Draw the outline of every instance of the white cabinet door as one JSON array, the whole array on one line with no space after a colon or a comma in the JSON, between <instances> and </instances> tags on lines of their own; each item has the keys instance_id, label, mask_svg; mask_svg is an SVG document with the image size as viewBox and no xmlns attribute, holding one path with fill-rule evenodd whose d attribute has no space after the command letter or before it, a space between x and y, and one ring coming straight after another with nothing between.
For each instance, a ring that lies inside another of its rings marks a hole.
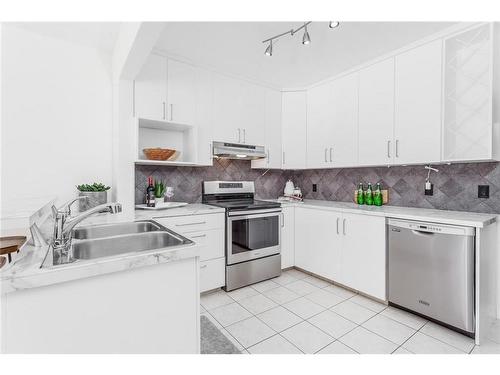
<instances>
[{"instance_id":1,"label":"white cabinet door","mask_svg":"<svg viewBox=\"0 0 500 375\"><path fill-rule=\"evenodd\" d=\"M492 147L495 143L493 139L492 104L492 50L493 37L490 23L458 34L446 39L444 43L444 92L443 155L443 161L466 161L489 160L494 158ZM495 146L500 147L498 139Z\"/></svg>"},{"instance_id":2,"label":"white cabinet door","mask_svg":"<svg viewBox=\"0 0 500 375\"><path fill-rule=\"evenodd\" d=\"M252 84L244 82L241 82L241 105L238 124L241 128L241 143L264 146L266 141L265 132L266 90L262 87Z\"/></svg>"},{"instance_id":3,"label":"white cabinet door","mask_svg":"<svg viewBox=\"0 0 500 375\"><path fill-rule=\"evenodd\" d=\"M196 99L195 122L198 134L198 142L197 163L200 165L212 165L213 163L212 149L213 129L213 94L212 75L208 70L202 69L197 69L196 74Z\"/></svg>"},{"instance_id":4,"label":"white cabinet door","mask_svg":"<svg viewBox=\"0 0 500 375\"><path fill-rule=\"evenodd\" d=\"M359 73L359 134L358 143L359 165L364 166L392 164L393 160L394 132L394 59L392 58L375 64L363 69ZM414 104L418 107L418 102Z\"/></svg>"},{"instance_id":5,"label":"white cabinet door","mask_svg":"<svg viewBox=\"0 0 500 375\"><path fill-rule=\"evenodd\" d=\"M167 116L169 121L184 124L192 125L195 123L196 93L195 83L196 81L196 69L191 65L168 59L167 97L168 101Z\"/></svg>"},{"instance_id":6,"label":"white cabinet door","mask_svg":"<svg viewBox=\"0 0 500 375\"><path fill-rule=\"evenodd\" d=\"M167 59L161 56L151 54L134 81L134 104L136 117L158 120L167 120Z\"/></svg>"},{"instance_id":7,"label":"white cabinet door","mask_svg":"<svg viewBox=\"0 0 500 375\"><path fill-rule=\"evenodd\" d=\"M295 265L300 268L318 275L332 280L336 280L340 274L341 251L341 245L342 237L338 228L337 224L340 224L341 214L331 211L297 207L295 211Z\"/></svg>"},{"instance_id":8,"label":"white cabinet door","mask_svg":"<svg viewBox=\"0 0 500 375\"><path fill-rule=\"evenodd\" d=\"M298 91L296 92L283 92L282 97L282 130L283 148L282 152L283 164L283 169L302 169L306 167L306 104L306 91Z\"/></svg>"},{"instance_id":9,"label":"white cabinet door","mask_svg":"<svg viewBox=\"0 0 500 375\"><path fill-rule=\"evenodd\" d=\"M239 126L241 102L242 101L241 94L242 90L240 82L224 75L218 74L213 74L213 141L219 141L237 143L242 143L242 135L241 124Z\"/></svg>"},{"instance_id":10,"label":"white cabinet door","mask_svg":"<svg viewBox=\"0 0 500 375\"><path fill-rule=\"evenodd\" d=\"M275 90L267 89L265 95L265 138L266 158L264 159L255 160L251 162L252 168L263 168L280 169L282 166L282 145L281 122L281 109L282 105L281 100L281 92Z\"/></svg>"},{"instance_id":11,"label":"white cabinet door","mask_svg":"<svg viewBox=\"0 0 500 375\"><path fill-rule=\"evenodd\" d=\"M343 239L340 283L382 300L386 300L386 251L385 218L366 215L343 213L341 229Z\"/></svg>"},{"instance_id":12,"label":"white cabinet door","mask_svg":"<svg viewBox=\"0 0 500 375\"><path fill-rule=\"evenodd\" d=\"M312 88L307 91L307 148L307 162L306 164L308 168L326 168L331 166L330 153L332 147L333 107L339 103L332 103L332 84L328 83Z\"/></svg>"},{"instance_id":13,"label":"white cabinet door","mask_svg":"<svg viewBox=\"0 0 500 375\"><path fill-rule=\"evenodd\" d=\"M358 160L358 73L353 73L340 78L334 81L331 85L331 101L328 107L332 109L332 120L329 130L328 139L329 143L328 148L328 160L333 167L348 167L357 166Z\"/></svg>"},{"instance_id":14,"label":"white cabinet door","mask_svg":"<svg viewBox=\"0 0 500 375\"><path fill-rule=\"evenodd\" d=\"M437 40L396 56L395 63L395 164L426 163L440 162L441 153L441 123L442 71L442 40Z\"/></svg>"},{"instance_id":15,"label":"white cabinet door","mask_svg":"<svg viewBox=\"0 0 500 375\"><path fill-rule=\"evenodd\" d=\"M282 207L281 228L281 265L282 269L293 267L295 264L295 211L294 207Z\"/></svg>"}]
</instances>

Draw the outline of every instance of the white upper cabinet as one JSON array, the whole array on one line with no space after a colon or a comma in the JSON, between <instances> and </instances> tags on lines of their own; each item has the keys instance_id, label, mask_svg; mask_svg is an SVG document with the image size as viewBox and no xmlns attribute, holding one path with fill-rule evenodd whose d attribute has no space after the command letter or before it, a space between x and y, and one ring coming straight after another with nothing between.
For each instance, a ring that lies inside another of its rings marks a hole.
<instances>
[{"instance_id":1,"label":"white upper cabinet","mask_svg":"<svg viewBox=\"0 0 500 375\"><path fill-rule=\"evenodd\" d=\"M219 74L214 74L214 140L235 143L241 143L259 145L265 145L265 89L259 86Z\"/></svg>"},{"instance_id":2,"label":"white upper cabinet","mask_svg":"<svg viewBox=\"0 0 500 375\"><path fill-rule=\"evenodd\" d=\"M307 91L307 168L326 168L332 166L329 154L332 148L333 128L333 106L335 105L332 100L332 83L327 83L313 88Z\"/></svg>"},{"instance_id":3,"label":"white upper cabinet","mask_svg":"<svg viewBox=\"0 0 500 375\"><path fill-rule=\"evenodd\" d=\"M306 120L306 103L307 99L305 91L297 91L293 92L282 92L282 144L283 148L282 153L282 163L284 169L304 169L306 166Z\"/></svg>"},{"instance_id":4,"label":"white upper cabinet","mask_svg":"<svg viewBox=\"0 0 500 375\"><path fill-rule=\"evenodd\" d=\"M274 90L266 89L265 98L265 138L266 158L264 159L253 160L251 163L253 168L263 168L278 169L282 168L282 145L281 122L281 113L282 107L281 96L281 92Z\"/></svg>"},{"instance_id":5,"label":"white upper cabinet","mask_svg":"<svg viewBox=\"0 0 500 375\"><path fill-rule=\"evenodd\" d=\"M208 71L204 69L196 69L196 81L195 100L196 104L195 117L195 124L197 128L198 137L197 160L199 165L212 165L213 163L212 149L213 129L213 93L212 74Z\"/></svg>"},{"instance_id":6,"label":"white upper cabinet","mask_svg":"<svg viewBox=\"0 0 500 375\"><path fill-rule=\"evenodd\" d=\"M167 120L167 60L162 56L151 54L134 81L134 110L135 116L155 120Z\"/></svg>"},{"instance_id":7,"label":"white upper cabinet","mask_svg":"<svg viewBox=\"0 0 500 375\"><path fill-rule=\"evenodd\" d=\"M242 136L241 143L253 145L265 146L265 134L266 90L264 87L245 82L241 82L240 89L240 93L236 93L237 95L241 95L241 105L239 117L238 126L241 127Z\"/></svg>"},{"instance_id":8,"label":"white upper cabinet","mask_svg":"<svg viewBox=\"0 0 500 375\"><path fill-rule=\"evenodd\" d=\"M239 82L224 75L218 74L213 74L213 85L214 125L213 140L235 143L242 143L242 132L239 123L241 96L236 94L240 92Z\"/></svg>"},{"instance_id":9,"label":"white upper cabinet","mask_svg":"<svg viewBox=\"0 0 500 375\"><path fill-rule=\"evenodd\" d=\"M364 69L359 72L359 136L358 140L359 154L359 165L366 166L392 164L394 153L394 143L393 139L394 135L394 58L379 62Z\"/></svg>"},{"instance_id":10,"label":"white upper cabinet","mask_svg":"<svg viewBox=\"0 0 500 375\"><path fill-rule=\"evenodd\" d=\"M195 125L196 94L196 69L190 65L172 60L168 60L167 79L167 120L178 123L190 125Z\"/></svg>"},{"instance_id":11,"label":"white upper cabinet","mask_svg":"<svg viewBox=\"0 0 500 375\"><path fill-rule=\"evenodd\" d=\"M443 161L469 161L494 159L494 140L492 116L492 79L492 70L493 58L492 54L493 38L491 25L486 24L444 39L444 110L443 133Z\"/></svg>"},{"instance_id":12,"label":"white upper cabinet","mask_svg":"<svg viewBox=\"0 0 500 375\"><path fill-rule=\"evenodd\" d=\"M394 164L410 164L439 162L441 157L442 69L442 40L437 40L396 56L395 61L395 141Z\"/></svg>"},{"instance_id":13,"label":"white upper cabinet","mask_svg":"<svg viewBox=\"0 0 500 375\"><path fill-rule=\"evenodd\" d=\"M358 73L354 73L342 77L332 82L332 99L330 105L332 109L332 122L329 136L330 142L328 149L328 159L333 167L350 167L358 165Z\"/></svg>"}]
</instances>

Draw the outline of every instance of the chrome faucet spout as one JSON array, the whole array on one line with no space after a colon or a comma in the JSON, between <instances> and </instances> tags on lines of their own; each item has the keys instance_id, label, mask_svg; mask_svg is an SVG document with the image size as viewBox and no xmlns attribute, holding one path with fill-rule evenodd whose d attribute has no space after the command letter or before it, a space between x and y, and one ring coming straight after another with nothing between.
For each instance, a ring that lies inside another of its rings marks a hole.
<instances>
[{"instance_id":1,"label":"chrome faucet spout","mask_svg":"<svg viewBox=\"0 0 500 375\"><path fill-rule=\"evenodd\" d=\"M73 257L71 244L72 240L72 232L75 226L90 216L101 213L108 213L115 214L122 211L122 205L119 203L107 203L95 207L72 218L68 217L70 212L68 209L61 211L53 207L54 219L54 234L52 242L53 255L54 263L58 264L65 263L73 262Z\"/></svg>"}]
</instances>

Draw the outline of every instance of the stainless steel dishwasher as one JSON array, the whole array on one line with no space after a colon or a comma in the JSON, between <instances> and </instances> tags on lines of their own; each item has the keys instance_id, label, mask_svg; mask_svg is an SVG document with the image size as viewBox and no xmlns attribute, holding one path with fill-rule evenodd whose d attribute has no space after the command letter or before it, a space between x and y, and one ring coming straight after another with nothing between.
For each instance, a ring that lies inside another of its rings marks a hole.
<instances>
[{"instance_id":1,"label":"stainless steel dishwasher","mask_svg":"<svg viewBox=\"0 0 500 375\"><path fill-rule=\"evenodd\" d=\"M469 335L473 335L475 329L474 304L474 259L475 229L470 227L455 226L413 221L389 219L388 224L389 299L390 303L418 313L445 324Z\"/></svg>"}]
</instances>

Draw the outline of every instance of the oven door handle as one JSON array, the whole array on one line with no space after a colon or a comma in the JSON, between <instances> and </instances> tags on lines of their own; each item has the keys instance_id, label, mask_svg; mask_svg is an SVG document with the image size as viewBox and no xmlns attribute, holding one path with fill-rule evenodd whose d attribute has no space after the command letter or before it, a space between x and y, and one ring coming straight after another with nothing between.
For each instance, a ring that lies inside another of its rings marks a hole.
<instances>
[{"instance_id":1,"label":"oven door handle","mask_svg":"<svg viewBox=\"0 0 500 375\"><path fill-rule=\"evenodd\" d=\"M228 214L229 217L244 216L252 216L262 214L276 214L282 212L281 208L276 208L274 209L269 209L255 210L235 211L229 211Z\"/></svg>"}]
</instances>

